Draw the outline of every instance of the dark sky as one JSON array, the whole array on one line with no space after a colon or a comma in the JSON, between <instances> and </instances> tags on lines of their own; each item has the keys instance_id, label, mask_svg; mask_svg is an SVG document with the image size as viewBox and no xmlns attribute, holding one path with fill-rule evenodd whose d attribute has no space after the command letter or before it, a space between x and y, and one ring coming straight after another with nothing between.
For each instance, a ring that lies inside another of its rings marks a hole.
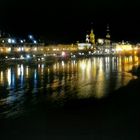
<instances>
[{"instance_id":1,"label":"dark sky","mask_svg":"<svg viewBox=\"0 0 140 140\"><path fill-rule=\"evenodd\" d=\"M121 0L85 0L81 1L75 0L64 0L66 1L58 0L45 1L41 0L1 0L0 17L0 29L9 32L16 35L23 36L27 34L32 33L46 38L46 40L63 41L69 42L79 40L85 40L85 34L89 32L91 27L92 26L97 37L105 37L106 24L110 24L111 35L113 40L121 40L140 41L140 11L139 7L140 3L138 0L129 1Z\"/></svg>"}]
</instances>

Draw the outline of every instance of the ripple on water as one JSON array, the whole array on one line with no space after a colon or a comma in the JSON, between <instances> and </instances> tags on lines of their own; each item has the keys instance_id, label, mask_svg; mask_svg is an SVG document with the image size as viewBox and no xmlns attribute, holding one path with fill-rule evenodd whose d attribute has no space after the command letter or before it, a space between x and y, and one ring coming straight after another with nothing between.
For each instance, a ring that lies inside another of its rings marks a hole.
<instances>
[{"instance_id":1,"label":"ripple on water","mask_svg":"<svg viewBox=\"0 0 140 140\"><path fill-rule=\"evenodd\" d=\"M18 65L6 67L6 70L0 69L0 116L10 117L22 114L28 110L32 106L41 102L48 102L50 106L56 104L59 106L59 102L62 106L67 100L78 98L97 98L99 99L109 95L109 93L123 86L127 85L130 80L136 78L129 72L136 63L135 62L127 62L133 60L128 58L126 64L124 59L118 58L117 61L112 61L113 57L96 57L94 58L84 59L76 61L58 62L48 66L44 65L42 66L35 65L37 66L23 65L20 66ZM124 63L120 62L124 60Z\"/></svg>"}]
</instances>

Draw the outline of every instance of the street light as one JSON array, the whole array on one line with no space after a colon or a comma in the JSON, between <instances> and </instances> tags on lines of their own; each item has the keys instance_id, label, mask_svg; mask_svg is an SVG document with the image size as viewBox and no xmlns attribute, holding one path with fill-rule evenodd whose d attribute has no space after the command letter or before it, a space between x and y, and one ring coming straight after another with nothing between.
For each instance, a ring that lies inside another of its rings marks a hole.
<instances>
[{"instance_id":1,"label":"street light","mask_svg":"<svg viewBox=\"0 0 140 140\"><path fill-rule=\"evenodd\" d=\"M9 43L13 42L12 41L9 37L8 42Z\"/></svg>"},{"instance_id":2,"label":"street light","mask_svg":"<svg viewBox=\"0 0 140 140\"><path fill-rule=\"evenodd\" d=\"M11 41L11 43L15 44L13 43L17 42L13 39Z\"/></svg>"},{"instance_id":3,"label":"street light","mask_svg":"<svg viewBox=\"0 0 140 140\"><path fill-rule=\"evenodd\" d=\"M27 36L30 37L28 38L32 40L33 38L33 36L32 35Z\"/></svg>"}]
</instances>

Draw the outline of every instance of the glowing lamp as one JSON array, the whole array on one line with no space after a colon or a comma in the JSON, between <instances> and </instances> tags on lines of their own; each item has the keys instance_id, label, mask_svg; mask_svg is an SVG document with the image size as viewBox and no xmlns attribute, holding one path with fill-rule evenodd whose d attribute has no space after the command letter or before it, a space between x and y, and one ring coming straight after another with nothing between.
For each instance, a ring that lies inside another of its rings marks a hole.
<instances>
[{"instance_id":1,"label":"glowing lamp","mask_svg":"<svg viewBox=\"0 0 140 140\"><path fill-rule=\"evenodd\" d=\"M62 53L63 58L66 54L65 52L62 52Z\"/></svg>"}]
</instances>

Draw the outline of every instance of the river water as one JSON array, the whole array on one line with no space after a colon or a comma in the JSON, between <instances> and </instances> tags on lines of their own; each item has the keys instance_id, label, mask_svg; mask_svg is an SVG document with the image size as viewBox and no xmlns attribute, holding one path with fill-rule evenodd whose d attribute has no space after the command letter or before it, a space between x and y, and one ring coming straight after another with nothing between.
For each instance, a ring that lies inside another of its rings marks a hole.
<instances>
[{"instance_id":1,"label":"river water","mask_svg":"<svg viewBox=\"0 0 140 140\"><path fill-rule=\"evenodd\" d=\"M48 102L48 106L63 106L67 100L75 99L92 98L100 99L109 96L110 93L119 88L128 84L129 81L137 77L133 76L130 72L134 66L139 66L139 58L135 56L133 57L97 57L81 59L77 60L61 61L50 64L49 65L45 63L39 64L24 64L4 65L0 67L0 117L9 118L15 116L19 116L25 113L31 105L36 105L41 102Z\"/></svg>"}]
</instances>

